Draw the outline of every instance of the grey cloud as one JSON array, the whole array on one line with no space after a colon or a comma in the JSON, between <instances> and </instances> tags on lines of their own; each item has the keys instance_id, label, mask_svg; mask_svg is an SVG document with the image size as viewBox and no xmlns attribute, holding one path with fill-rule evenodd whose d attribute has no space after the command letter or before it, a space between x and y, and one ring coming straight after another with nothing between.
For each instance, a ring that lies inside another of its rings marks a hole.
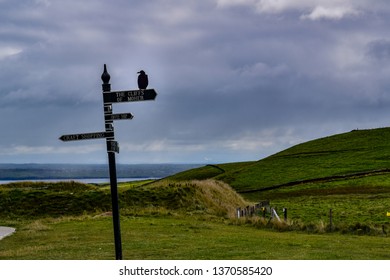
<instances>
[{"instance_id":1,"label":"grey cloud","mask_svg":"<svg viewBox=\"0 0 390 280\"><path fill-rule=\"evenodd\" d=\"M3 27L0 31L0 124L3 131L8 131L0 141L0 154L8 149L15 151L7 160L50 161L71 161L73 157L52 151L71 147L90 146L88 155L83 154L76 160L87 161L105 161L104 153L95 149L102 142L62 143L57 138L62 134L104 130L100 76L105 62L108 66L113 91L136 88L137 71L143 69L149 74L150 86L158 91L156 101L114 105L114 112L132 112L134 120L115 123L116 138L123 147L118 159L125 162L188 161L202 161L207 158L217 161L251 160L298 142L356 127L357 123L363 126L382 125L387 114L383 104L388 104L387 92L390 87L387 78L388 42L371 38L383 38L388 27L372 19L376 4L365 10L366 2L360 1L359 10L364 12L357 17L335 21L313 21L300 19L297 10L291 15L291 9L281 10L276 13L257 13L247 7L230 7L218 5L216 1L134 1L23 1L19 4L11 5L11 1L3 1L0 20ZM386 23L388 16L385 8L378 15ZM39 155L30 151L35 148ZM351 55L347 60L343 54Z\"/></svg>"}]
</instances>

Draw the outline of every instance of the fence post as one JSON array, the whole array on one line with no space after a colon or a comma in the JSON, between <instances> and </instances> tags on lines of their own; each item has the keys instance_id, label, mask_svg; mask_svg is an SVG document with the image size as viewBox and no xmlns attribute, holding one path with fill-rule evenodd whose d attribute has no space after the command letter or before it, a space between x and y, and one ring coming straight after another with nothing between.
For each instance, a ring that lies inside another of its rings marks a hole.
<instances>
[{"instance_id":1,"label":"fence post","mask_svg":"<svg viewBox=\"0 0 390 280\"><path fill-rule=\"evenodd\" d=\"M332 208L331 208L329 213L330 221L330 231L332 231L333 227L333 226L332 222L333 224L332 217Z\"/></svg>"},{"instance_id":2,"label":"fence post","mask_svg":"<svg viewBox=\"0 0 390 280\"><path fill-rule=\"evenodd\" d=\"M287 208L283 208L284 217L284 221L287 222Z\"/></svg>"}]
</instances>

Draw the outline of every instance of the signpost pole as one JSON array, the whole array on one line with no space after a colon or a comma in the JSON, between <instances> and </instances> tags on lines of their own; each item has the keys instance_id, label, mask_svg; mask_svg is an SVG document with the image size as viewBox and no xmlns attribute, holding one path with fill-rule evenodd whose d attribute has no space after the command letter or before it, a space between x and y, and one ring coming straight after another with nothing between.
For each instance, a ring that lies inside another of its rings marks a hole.
<instances>
[{"instance_id":1,"label":"signpost pole","mask_svg":"<svg viewBox=\"0 0 390 280\"><path fill-rule=\"evenodd\" d=\"M106 138L107 144L107 149L109 166L110 180L111 191L112 207L113 224L114 232L115 248L116 260L122 260L122 247L120 227L119 207L119 203L117 185L116 165L115 156L115 151L108 150L108 142L114 140L114 134L113 137ZM107 71L105 64L104 66L104 71L101 77L103 82L102 87L103 92L111 92L111 85L109 84L110 76ZM110 121L105 121L106 132L110 132L114 133L114 129ZM104 113L107 114L112 114L112 104L105 104Z\"/></svg>"},{"instance_id":2,"label":"signpost pole","mask_svg":"<svg viewBox=\"0 0 390 280\"><path fill-rule=\"evenodd\" d=\"M98 132L75 134L70 134L62 135L59 139L66 142L71 141L85 140L106 138L106 142L108 157L110 179L112 206L112 210L114 234L116 260L122 260L122 246L120 228L119 203L115 157L115 153L119 153L119 147L118 142L115 141L113 122L119 120L132 119L133 115L129 113L113 114L112 103L116 103L142 101L154 100L157 94L154 89L146 89L117 91L111 91L110 76L107 70L106 64L104 64L104 70L101 76L103 82L102 86L105 126L105 132Z\"/></svg>"}]
</instances>

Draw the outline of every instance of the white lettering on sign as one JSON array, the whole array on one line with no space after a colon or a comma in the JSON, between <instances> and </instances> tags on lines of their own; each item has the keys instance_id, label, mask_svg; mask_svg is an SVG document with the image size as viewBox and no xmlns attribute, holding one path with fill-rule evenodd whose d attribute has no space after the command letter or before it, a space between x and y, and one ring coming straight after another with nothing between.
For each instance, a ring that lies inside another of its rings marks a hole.
<instances>
[{"instance_id":1,"label":"white lettering on sign","mask_svg":"<svg viewBox=\"0 0 390 280\"><path fill-rule=\"evenodd\" d=\"M113 115L112 118L113 120L117 120L124 119L128 118L128 115L126 114L116 114L118 115Z\"/></svg>"},{"instance_id":2,"label":"white lettering on sign","mask_svg":"<svg viewBox=\"0 0 390 280\"><path fill-rule=\"evenodd\" d=\"M68 135L64 136L64 141L68 141L77 140L77 135Z\"/></svg>"},{"instance_id":3,"label":"white lettering on sign","mask_svg":"<svg viewBox=\"0 0 390 280\"><path fill-rule=\"evenodd\" d=\"M143 101L144 99L144 97L142 96L130 96L132 97L128 97L127 100L128 101Z\"/></svg>"},{"instance_id":4,"label":"white lettering on sign","mask_svg":"<svg viewBox=\"0 0 390 280\"><path fill-rule=\"evenodd\" d=\"M144 92L141 90L136 90L134 91L130 91L116 92L116 100L117 102L142 101L144 100L144 96L143 98Z\"/></svg>"},{"instance_id":5,"label":"white lettering on sign","mask_svg":"<svg viewBox=\"0 0 390 280\"><path fill-rule=\"evenodd\" d=\"M86 134L81 134L81 138L84 139L88 139L101 138L105 138L105 134L103 133L88 133Z\"/></svg>"},{"instance_id":6,"label":"white lettering on sign","mask_svg":"<svg viewBox=\"0 0 390 280\"><path fill-rule=\"evenodd\" d=\"M114 135L113 131L107 131L105 132L88 133L82 134L76 134L66 135L62 135L59 139L63 141L70 141L79 140L94 139L105 138L114 137Z\"/></svg>"}]
</instances>

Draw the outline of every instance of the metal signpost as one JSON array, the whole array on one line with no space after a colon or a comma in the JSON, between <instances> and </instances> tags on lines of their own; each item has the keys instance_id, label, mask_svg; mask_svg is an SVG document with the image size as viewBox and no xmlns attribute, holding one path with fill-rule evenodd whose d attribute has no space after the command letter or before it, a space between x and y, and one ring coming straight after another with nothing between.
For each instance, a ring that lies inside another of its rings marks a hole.
<instances>
[{"instance_id":1,"label":"metal signpost","mask_svg":"<svg viewBox=\"0 0 390 280\"><path fill-rule=\"evenodd\" d=\"M116 165L115 158L115 153L119 153L119 144L114 138L114 132L113 121L120 120L132 119L133 115L129 113L113 114L112 107L112 103L132 102L154 100L157 94L154 89L127 90L125 91L111 91L111 85L109 84L110 76L107 70L106 64L104 64L104 70L101 78L103 82L102 86L104 110L105 128L105 132L99 132L63 135L58 138L63 141L72 141L98 139L104 138L106 139L108 158L111 190L112 208L114 235L116 259L121 261L122 257L122 246L120 228L119 207L117 185Z\"/></svg>"}]
</instances>

